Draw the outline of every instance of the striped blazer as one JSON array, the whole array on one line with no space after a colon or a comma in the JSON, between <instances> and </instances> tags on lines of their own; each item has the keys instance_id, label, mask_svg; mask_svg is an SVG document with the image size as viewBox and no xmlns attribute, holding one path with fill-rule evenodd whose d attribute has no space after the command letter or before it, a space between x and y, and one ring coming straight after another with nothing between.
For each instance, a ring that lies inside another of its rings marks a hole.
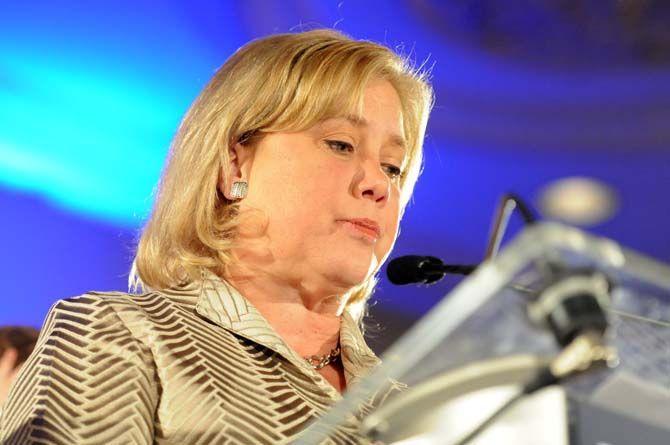
<instances>
[{"instance_id":1,"label":"striped blazer","mask_svg":"<svg viewBox=\"0 0 670 445\"><path fill-rule=\"evenodd\" d=\"M57 302L49 312L35 350L23 367L11 391L0 416L0 444L245 444L287 444L342 396L285 343L256 309L230 285L214 276L209 276L202 281L169 291L152 292L139 295L94 292ZM346 381L349 387L376 366L379 360L366 344L355 321L346 311L342 318L340 341ZM354 423L338 429L327 442L336 444L359 443ZM361 413L368 411L398 387L391 384L389 390L361 406Z\"/></svg>"}]
</instances>

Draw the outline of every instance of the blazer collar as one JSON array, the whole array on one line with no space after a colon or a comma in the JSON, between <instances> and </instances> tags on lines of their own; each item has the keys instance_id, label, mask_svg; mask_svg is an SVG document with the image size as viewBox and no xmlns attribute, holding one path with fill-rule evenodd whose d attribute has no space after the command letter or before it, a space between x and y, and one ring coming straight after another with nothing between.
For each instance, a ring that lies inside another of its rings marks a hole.
<instances>
[{"instance_id":1,"label":"blazer collar","mask_svg":"<svg viewBox=\"0 0 670 445\"><path fill-rule=\"evenodd\" d=\"M230 331L237 335L262 345L276 352L307 373L318 375L307 362L288 346L256 308L231 285L212 273L208 273L201 282L201 287L195 309L201 316ZM341 357L345 372L345 377L348 386L356 383L361 378L369 373L380 361L366 343L356 321L352 317L346 309L341 319L340 337Z\"/></svg>"}]
</instances>

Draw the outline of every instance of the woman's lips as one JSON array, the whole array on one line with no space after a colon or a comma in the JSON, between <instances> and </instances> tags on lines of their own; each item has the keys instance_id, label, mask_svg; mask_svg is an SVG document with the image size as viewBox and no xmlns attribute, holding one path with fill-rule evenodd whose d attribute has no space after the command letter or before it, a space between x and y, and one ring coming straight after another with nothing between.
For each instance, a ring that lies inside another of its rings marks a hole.
<instances>
[{"instance_id":1,"label":"woman's lips","mask_svg":"<svg viewBox=\"0 0 670 445\"><path fill-rule=\"evenodd\" d=\"M362 219L351 219L347 220L341 220L346 229L351 233L357 237L372 242L376 242L380 237L381 231L378 224L372 220Z\"/></svg>"}]
</instances>

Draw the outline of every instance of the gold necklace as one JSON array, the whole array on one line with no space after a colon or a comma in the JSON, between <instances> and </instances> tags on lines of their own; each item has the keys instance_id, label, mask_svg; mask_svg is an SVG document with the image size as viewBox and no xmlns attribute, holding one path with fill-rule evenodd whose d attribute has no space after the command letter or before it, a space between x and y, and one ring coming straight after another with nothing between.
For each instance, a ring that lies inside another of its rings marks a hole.
<instances>
[{"instance_id":1,"label":"gold necklace","mask_svg":"<svg viewBox=\"0 0 670 445\"><path fill-rule=\"evenodd\" d=\"M317 355L313 355L305 358L306 361L311 365L314 370L319 370L326 366L335 360L339 356L341 351L339 345L337 347L331 350L330 353L318 356Z\"/></svg>"}]
</instances>

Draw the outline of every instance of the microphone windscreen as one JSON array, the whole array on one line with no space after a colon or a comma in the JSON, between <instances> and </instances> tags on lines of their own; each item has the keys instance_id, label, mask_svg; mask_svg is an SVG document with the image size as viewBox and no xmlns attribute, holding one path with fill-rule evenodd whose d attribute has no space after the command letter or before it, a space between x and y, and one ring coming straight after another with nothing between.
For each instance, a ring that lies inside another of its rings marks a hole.
<instances>
[{"instance_id":1,"label":"microphone windscreen","mask_svg":"<svg viewBox=\"0 0 670 445\"><path fill-rule=\"evenodd\" d=\"M424 282L426 278L425 272L421 270L421 266L429 257L414 255L408 255L396 258L390 261L387 267L387 275L391 283L399 285Z\"/></svg>"}]
</instances>

